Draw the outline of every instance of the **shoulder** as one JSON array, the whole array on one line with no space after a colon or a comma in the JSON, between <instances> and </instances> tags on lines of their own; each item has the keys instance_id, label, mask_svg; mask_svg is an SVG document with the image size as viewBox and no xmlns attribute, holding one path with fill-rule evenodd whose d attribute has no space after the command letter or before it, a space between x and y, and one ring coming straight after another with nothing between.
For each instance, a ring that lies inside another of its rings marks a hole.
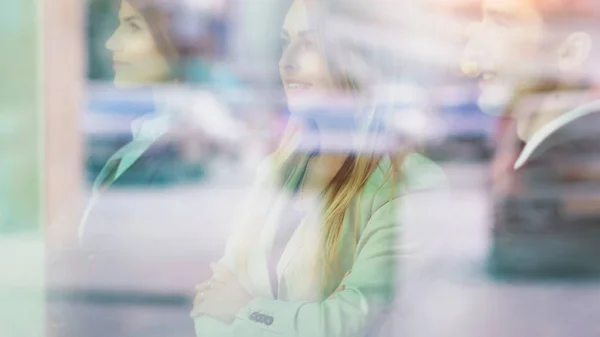
<instances>
[{"instance_id":1,"label":"shoulder","mask_svg":"<svg viewBox=\"0 0 600 337\"><path fill-rule=\"evenodd\" d=\"M447 178L441 167L425 156L416 152L412 152L405 156L401 164L400 174L395 177L391 173L392 165L392 161L389 157L383 158L366 183L360 198L361 202L361 208L376 208L400 196L420 191L443 187L447 184Z\"/></svg>"},{"instance_id":2,"label":"shoulder","mask_svg":"<svg viewBox=\"0 0 600 337\"><path fill-rule=\"evenodd\" d=\"M600 125L600 110L598 110L568 121L555 128L545 137L539 141L531 140L532 145L528 144L524 150L520 162L531 161L541 159L545 160L555 157L561 157L561 161L573 155L600 154L600 135L597 130Z\"/></svg>"},{"instance_id":3,"label":"shoulder","mask_svg":"<svg viewBox=\"0 0 600 337\"><path fill-rule=\"evenodd\" d=\"M388 188L397 187L400 194L404 194L421 190L445 186L447 182L447 178L441 167L425 156L416 152L412 152L404 157L401 164L400 175L395 180L391 174L392 164L391 158L387 157L383 158L371 175L365 186L365 192L375 193L379 190Z\"/></svg>"},{"instance_id":4,"label":"shoulder","mask_svg":"<svg viewBox=\"0 0 600 337\"><path fill-rule=\"evenodd\" d=\"M403 183L406 185L406 193L414 192L422 190L437 188L447 185L447 176L441 167L425 156L416 152L415 152L408 155L405 159L402 166Z\"/></svg>"}]
</instances>

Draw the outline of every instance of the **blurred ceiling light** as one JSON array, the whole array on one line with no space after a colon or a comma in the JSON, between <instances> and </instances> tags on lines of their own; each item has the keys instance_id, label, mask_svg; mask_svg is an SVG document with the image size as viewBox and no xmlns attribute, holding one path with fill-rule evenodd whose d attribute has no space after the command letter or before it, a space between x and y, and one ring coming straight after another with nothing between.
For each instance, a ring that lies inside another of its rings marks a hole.
<instances>
[{"instance_id":1,"label":"blurred ceiling light","mask_svg":"<svg viewBox=\"0 0 600 337\"><path fill-rule=\"evenodd\" d=\"M332 51L334 60L337 55L341 62L347 53L346 46L351 45L358 46L373 53L383 53L394 56L401 66L406 66L406 62L415 61L441 65L455 64L458 56L462 51L457 44L452 44L436 35L411 29L397 30L390 26L386 27L379 26L368 23L362 23L344 18L336 18L327 24L326 38L335 46L340 46ZM394 71L392 64L377 65L386 71ZM357 67L349 70L353 71L364 70ZM390 69L384 69L386 65ZM377 59L371 60L377 62Z\"/></svg>"},{"instance_id":2,"label":"blurred ceiling light","mask_svg":"<svg viewBox=\"0 0 600 337\"><path fill-rule=\"evenodd\" d=\"M379 100L388 103L393 103L402 106L421 106L427 103L427 96L423 88L412 83L398 82L399 83L394 83L377 87L377 96Z\"/></svg>"},{"instance_id":3,"label":"blurred ceiling light","mask_svg":"<svg viewBox=\"0 0 600 337\"><path fill-rule=\"evenodd\" d=\"M401 132L401 134L406 134L411 137L416 137L424 135L426 128L429 124L428 119L424 112L419 109L413 108L409 108L407 109L402 109L394 112L391 116L392 120L391 123L393 128Z\"/></svg>"},{"instance_id":4,"label":"blurred ceiling light","mask_svg":"<svg viewBox=\"0 0 600 337\"><path fill-rule=\"evenodd\" d=\"M224 0L185 0L185 3L189 9L202 12L209 12L216 11L224 5Z\"/></svg>"}]
</instances>

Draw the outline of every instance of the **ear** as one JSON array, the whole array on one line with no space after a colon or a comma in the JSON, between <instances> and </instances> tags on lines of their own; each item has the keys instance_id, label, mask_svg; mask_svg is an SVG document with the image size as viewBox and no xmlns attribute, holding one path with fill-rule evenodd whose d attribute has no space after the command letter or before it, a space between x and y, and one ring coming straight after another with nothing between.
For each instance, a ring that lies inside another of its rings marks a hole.
<instances>
[{"instance_id":1,"label":"ear","mask_svg":"<svg viewBox=\"0 0 600 337\"><path fill-rule=\"evenodd\" d=\"M591 36L587 33L583 32L575 32L568 37L559 48L558 61L558 66L560 71L565 72L579 68L587 61L590 56L593 44Z\"/></svg>"}]
</instances>

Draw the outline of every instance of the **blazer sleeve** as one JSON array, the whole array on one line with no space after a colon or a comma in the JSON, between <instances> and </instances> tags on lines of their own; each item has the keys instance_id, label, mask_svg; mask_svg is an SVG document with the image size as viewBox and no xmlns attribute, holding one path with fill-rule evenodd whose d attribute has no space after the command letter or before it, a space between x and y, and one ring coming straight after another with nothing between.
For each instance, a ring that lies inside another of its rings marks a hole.
<instances>
[{"instance_id":1,"label":"blazer sleeve","mask_svg":"<svg viewBox=\"0 0 600 337\"><path fill-rule=\"evenodd\" d=\"M239 331L241 336L255 335L260 336L345 337L354 336L364 336L376 323L381 316L393 303L395 295L395 281L397 260L400 251L397 238L396 204L399 198L390 200L388 195L387 201L375 209L367 223L359 239L356 258L352 268L352 273L345 279L345 289L337 293L336 297L320 302L287 302L256 298L240 311L234 323L234 331ZM255 334L249 333L256 330Z\"/></svg>"},{"instance_id":2,"label":"blazer sleeve","mask_svg":"<svg viewBox=\"0 0 600 337\"><path fill-rule=\"evenodd\" d=\"M360 208L371 215L362 220L364 224L357 246L352 272L344 281L345 289L337 293L335 297L321 302L289 302L260 298L255 298L239 312L229 331L232 336L248 337L252 336L271 337L289 336L300 337L363 337L373 328L377 328L377 324L394 302L396 291L396 272L401 252L397 211L401 197L393 197L385 183L375 190L373 200ZM421 156L411 156L406 162L408 190L428 188L445 184L445 175L437 166ZM196 320L197 333L202 321L207 318L203 317ZM213 336L208 328L204 333L197 336ZM235 246L232 239L230 249ZM414 179L425 174L424 178ZM224 259L230 255L226 253Z\"/></svg>"},{"instance_id":3,"label":"blazer sleeve","mask_svg":"<svg viewBox=\"0 0 600 337\"><path fill-rule=\"evenodd\" d=\"M271 175L272 158L268 157L259 166L254 180L249 192L241 203L240 207L236 209L237 215L230 235L227 240L224 253L217 263L224 266L237 275L238 271L236 257L239 253L238 248L247 244L247 231L253 229L249 227L249 219L255 216L256 212L264 212L269 202L265 196L268 196L272 191L270 175ZM222 337L239 336L233 334L233 326L225 324L206 315L193 318L196 335L198 337ZM239 278L240 282L243 282L243 278ZM248 336L248 334L243 334L240 336Z\"/></svg>"}]
</instances>

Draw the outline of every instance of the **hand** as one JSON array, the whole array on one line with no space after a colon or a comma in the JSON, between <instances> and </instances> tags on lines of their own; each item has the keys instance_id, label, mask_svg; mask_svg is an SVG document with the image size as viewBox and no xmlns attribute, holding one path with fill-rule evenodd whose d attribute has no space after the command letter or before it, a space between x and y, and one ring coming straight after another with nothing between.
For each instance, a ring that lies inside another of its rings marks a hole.
<instances>
[{"instance_id":1,"label":"hand","mask_svg":"<svg viewBox=\"0 0 600 337\"><path fill-rule=\"evenodd\" d=\"M194 307L190 315L192 317L196 317L204 314L228 324L233 322L238 312L253 299L238 281L236 276L225 267L218 265L210 265L215 275L211 279L200 284L196 287L197 291L197 295L194 302Z\"/></svg>"},{"instance_id":2,"label":"hand","mask_svg":"<svg viewBox=\"0 0 600 337\"><path fill-rule=\"evenodd\" d=\"M344 276L338 287L327 299L332 299L336 298L337 293L344 290L345 289L345 285L343 284L346 279L350 274L352 270L348 270Z\"/></svg>"},{"instance_id":3,"label":"hand","mask_svg":"<svg viewBox=\"0 0 600 337\"><path fill-rule=\"evenodd\" d=\"M210 266L213 272L213 276L208 280L201 283L195 286L196 294L194 301L194 306L198 305L202 302L204 293L205 292L213 287L213 285L216 286L220 283L225 283L229 281L235 276L230 272L228 268L224 267L211 263Z\"/></svg>"}]
</instances>

